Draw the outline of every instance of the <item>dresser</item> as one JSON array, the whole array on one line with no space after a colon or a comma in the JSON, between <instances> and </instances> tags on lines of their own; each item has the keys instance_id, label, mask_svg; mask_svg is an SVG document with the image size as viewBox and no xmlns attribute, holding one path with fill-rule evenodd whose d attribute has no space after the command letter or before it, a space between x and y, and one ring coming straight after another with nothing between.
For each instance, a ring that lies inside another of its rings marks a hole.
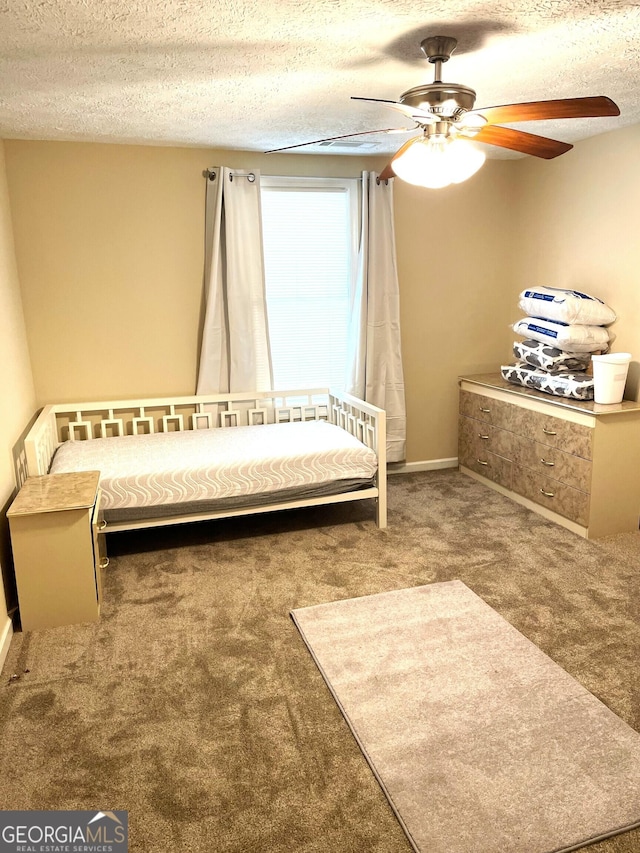
<instances>
[{"instance_id":1,"label":"dresser","mask_svg":"<svg viewBox=\"0 0 640 853\"><path fill-rule=\"evenodd\" d=\"M630 401L609 405L555 397L508 383L498 373L460 377L459 442L459 469L533 510L587 538L594 538L638 529L640 514L640 403Z\"/></svg>"},{"instance_id":2,"label":"dresser","mask_svg":"<svg viewBox=\"0 0 640 853\"><path fill-rule=\"evenodd\" d=\"M105 527L100 510L99 472L79 472L31 477L26 480L7 513L9 522L22 629L28 631L76 623L95 621L99 618L102 595L102 571L108 562L104 546L105 536L100 531Z\"/></svg>"}]
</instances>

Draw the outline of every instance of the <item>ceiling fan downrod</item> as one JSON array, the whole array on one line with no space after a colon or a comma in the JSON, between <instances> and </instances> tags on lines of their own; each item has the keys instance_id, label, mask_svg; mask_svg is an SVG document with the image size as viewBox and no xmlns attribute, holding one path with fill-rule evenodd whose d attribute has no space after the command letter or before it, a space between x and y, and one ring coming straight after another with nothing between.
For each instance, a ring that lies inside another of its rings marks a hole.
<instances>
[{"instance_id":1,"label":"ceiling fan downrod","mask_svg":"<svg viewBox=\"0 0 640 853\"><path fill-rule=\"evenodd\" d=\"M434 74L434 83L442 82L442 64L448 61L457 45L457 41L454 37L440 36L434 36L424 39L421 43L421 48L427 59L431 63L435 65Z\"/></svg>"}]
</instances>

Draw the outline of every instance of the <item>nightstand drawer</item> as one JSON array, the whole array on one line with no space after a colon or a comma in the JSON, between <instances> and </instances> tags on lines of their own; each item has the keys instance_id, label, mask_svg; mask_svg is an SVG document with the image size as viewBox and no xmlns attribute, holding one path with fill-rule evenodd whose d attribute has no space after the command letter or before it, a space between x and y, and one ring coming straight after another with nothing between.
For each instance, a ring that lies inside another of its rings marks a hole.
<instances>
[{"instance_id":1,"label":"nightstand drawer","mask_svg":"<svg viewBox=\"0 0 640 853\"><path fill-rule=\"evenodd\" d=\"M512 470L512 489L519 494L548 509L576 523L586 527L589 519L589 495L583 492L566 485L543 474L514 464Z\"/></svg>"}]
</instances>

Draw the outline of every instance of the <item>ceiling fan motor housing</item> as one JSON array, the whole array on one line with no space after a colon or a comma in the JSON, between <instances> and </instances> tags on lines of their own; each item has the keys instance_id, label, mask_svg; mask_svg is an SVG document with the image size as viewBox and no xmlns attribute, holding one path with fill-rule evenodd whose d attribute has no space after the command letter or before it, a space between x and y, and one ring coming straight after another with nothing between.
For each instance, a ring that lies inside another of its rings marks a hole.
<instances>
[{"instance_id":1,"label":"ceiling fan motor housing","mask_svg":"<svg viewBox=\"0 0 640 853\"><path fill-rule=\"evenodd\" d=\"M408 106L430 111L436 115L456 120L469 110L473 109L476 98L476 93L473 89L459 84L437 82L415 87L401 94L399 102Z\"/></svg>"}]
</instances>

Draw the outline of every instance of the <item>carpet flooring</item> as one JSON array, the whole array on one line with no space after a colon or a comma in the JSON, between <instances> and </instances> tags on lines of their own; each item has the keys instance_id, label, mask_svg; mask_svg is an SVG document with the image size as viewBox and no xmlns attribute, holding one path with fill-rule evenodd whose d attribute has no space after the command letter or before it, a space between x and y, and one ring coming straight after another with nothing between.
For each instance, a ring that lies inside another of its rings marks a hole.
<instances>
[{"instance_id":1,"label":"carpet flooring","mask_svg":"<svg viewBox=\"0 0 640 853\"><path fill-rule=\"evenodd\" d=\"M389 528L376 529L371 506L346 504L221 522L112 535L103 619L98 623L14 635L0 686L0 807L7 809L128 809L132 851L220 853L409 853L409 844L288 614L293 608L459 578L632 727L640 731L640 571L640 533L589 542L545 520L455 470L392 476L389 482ZM588 848L595 853L639 853L640 831L631 831Z\"/></svg>"}]
</instances>

